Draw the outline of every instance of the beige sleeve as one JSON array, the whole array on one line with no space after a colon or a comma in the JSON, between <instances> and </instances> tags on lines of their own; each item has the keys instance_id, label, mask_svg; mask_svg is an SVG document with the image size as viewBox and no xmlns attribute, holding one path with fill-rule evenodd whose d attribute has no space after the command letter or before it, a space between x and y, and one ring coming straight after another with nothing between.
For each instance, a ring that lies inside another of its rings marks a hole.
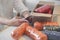
<instances>
[{"instance_id":1,"label":"beige sleeve","mask_svg":"<svg viewBox=\"0 0 60 40\"><path fill-rule=\"evenodd\" d=\"M15 0L14 3L14 7L16 11L21 13L22 15L22 12L27 11L29 11L27 7L24 5L23 0Z\"/></svg>"}]
</instances>

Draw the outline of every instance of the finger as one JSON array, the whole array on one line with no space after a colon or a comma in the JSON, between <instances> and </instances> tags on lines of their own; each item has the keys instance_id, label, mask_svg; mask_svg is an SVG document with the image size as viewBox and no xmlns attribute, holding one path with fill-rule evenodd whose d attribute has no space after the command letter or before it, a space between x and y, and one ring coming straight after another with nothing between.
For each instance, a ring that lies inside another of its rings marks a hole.
<instances>
[{"instance_id":1,"label":"finger","mask_svg":"<svg viewBox=\"0 0 60 40\"><path fill-rule=\"evenodd\" d=\"M19 19L20 22L29 22L27 20L23 19Z\"/></svg>"},{"instance_id":2,"label":"finger","mask_svg":"<svg viewBox=\"0 0 60 40\"><path fill-rule=\"evenodd\" d=\"M12 19L20 19L21 17L16 16Z\"/></svg>"},{"instance_id":3,"label":"finger","mask_svg":"<svg viewBox=\"0 0 60 40\"><path fill-rule=\"evenodd\" d=\"M17 19L21 17L16 16L13 18Z\"/></svg>"}]
</instances>

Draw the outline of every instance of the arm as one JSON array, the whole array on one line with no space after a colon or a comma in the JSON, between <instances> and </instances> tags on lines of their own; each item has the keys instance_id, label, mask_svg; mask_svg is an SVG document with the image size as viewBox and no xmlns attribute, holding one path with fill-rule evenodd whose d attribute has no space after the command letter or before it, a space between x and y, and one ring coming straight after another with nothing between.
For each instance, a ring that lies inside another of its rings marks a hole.
<instances>
[{"instance_id":1,"label":"arm","mask_svg":"<svg viewBox=\"0 0 60 40\"><path fill-rule=\"evenodd\" d=\"M22 0L15 0L14 3L14 7L16 10L16 11L20 12L22 16L27 17L29 15L29 11L28 8L24 5Z\"/></svg>"},{"instance_id":2,"label":"arm","mask_svg":"<svg viewBox=\"0 0 60 40\"><path fill-rule=\"evenodd\" d=\"M0 17L0 24L12 26L19 26L20 24L24 22L29 22L26 20L22 19L18 19L15 17L11 19L7 19L7 18Z\"/></svg>"},{"instance_id":3,"label":"arm","mask_svg":"<svg viewBox=\"0 0 60 40\"><path fill-rule=\"evenodd\" d=\"M0 24L2 24L7 25L9 20L9 19L1 17L0 18Z\"/></svg>"}]
</instances>

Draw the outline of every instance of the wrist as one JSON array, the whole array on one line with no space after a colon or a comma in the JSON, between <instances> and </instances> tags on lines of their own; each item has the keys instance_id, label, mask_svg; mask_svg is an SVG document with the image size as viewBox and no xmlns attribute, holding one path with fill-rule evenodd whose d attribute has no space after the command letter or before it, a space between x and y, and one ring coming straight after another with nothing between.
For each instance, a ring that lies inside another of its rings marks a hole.
<instances>
[{"instance_id":1,"label":"wrist","mask_svg":"<svg viewBox=\"0 0 60 40\"><path fill-rule=\"evenodd\" d=\"M1 21L0 19L0 23L4 25L8 25L9 21L8 19L2 19Z\"/></svg>"}]
</instances>

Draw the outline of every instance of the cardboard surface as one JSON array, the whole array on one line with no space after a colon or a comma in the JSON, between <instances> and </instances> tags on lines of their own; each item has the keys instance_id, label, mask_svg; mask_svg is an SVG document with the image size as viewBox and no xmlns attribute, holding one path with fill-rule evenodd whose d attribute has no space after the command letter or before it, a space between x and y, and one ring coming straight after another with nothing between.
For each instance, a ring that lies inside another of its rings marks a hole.
<instances>
[{"instance_id":1,"label":"cardboard surface","mask_svg":"<svg viewBox=\"0 0 60 40\"><path fill-rule=\"evenodd\" d=\"M51 17L53 15L49 14L37 13L32 12L31 15L34 16L46 17Z\"/></svg>"},{"instance_id":2,"label":"cardboard surface","mask_svg":"<svg viewBox=\"0 0 60 40\"><path fill-rule=\"evenodd\" d=\"M60 25L60 16L58 16L57 19L58 24Z\"/></svg>"},{"instance_id":3,"label":"cardboard surface","mask_svg":"<svg viewBox=\"0 0 60 40\"><path fill-rule=\"evenodd\" d=\"M53 21L57 22L60 26L60 5L56 5L54 6L53 17Z\"/></svg>"},{"instance_id":4,"label":"cardboard surface","mask_svg":"<svg viewBox=\"0 0 60 40\"><path fill-rule=\"evenodd\" d=\"M55 5L54 8L53 15L56 14L60 14L60 5Z\"/></svg>"},{"instance_id":5,"label":"cardboard surface","mask_svg":"<svg viewBox=\"0 0 60 40\"><path fill-rule=\"evenodd\" d=\"M54 5L56 3L53 2L41 1L38 3L43 5L44 4Z\"/></svg>"}]
</instances>

